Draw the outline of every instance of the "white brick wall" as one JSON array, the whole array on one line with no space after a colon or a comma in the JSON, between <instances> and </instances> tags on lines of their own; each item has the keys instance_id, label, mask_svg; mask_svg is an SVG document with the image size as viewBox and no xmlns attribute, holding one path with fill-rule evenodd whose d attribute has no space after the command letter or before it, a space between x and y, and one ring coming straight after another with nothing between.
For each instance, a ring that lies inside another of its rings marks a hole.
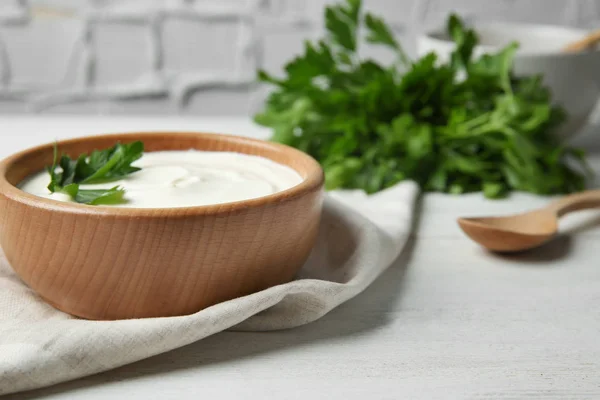
<instances>
[{"instance_id":1,"label":"white brick wall","mask_svg":"<svg viewBox=\"0 0 600 400\"><path fill-rule=\"evenodd\" d=\"M248 114L256 110L266 93L252 82L259 66L275 72L300 49L304 39L321 35L323 7L329 0L0 0L0 113L72 113L141 114L145 113ZM470 18L514 20L592 27L600 20L600 0L364 0L366 8L383 16L396 30L410 53L413 48L412 37L415 31L441 23L452 9ZM385 59L386 53L367 48L369 54Z\"/></svg>"}]
</instances>

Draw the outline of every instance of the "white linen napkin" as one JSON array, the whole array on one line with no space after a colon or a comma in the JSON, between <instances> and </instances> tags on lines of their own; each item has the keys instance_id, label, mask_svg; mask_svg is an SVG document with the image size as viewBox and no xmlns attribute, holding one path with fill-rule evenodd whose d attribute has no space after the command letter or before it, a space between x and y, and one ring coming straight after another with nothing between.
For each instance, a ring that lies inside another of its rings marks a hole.
<instances>
[{"instance_id":1,"label":"white linen napkin","mask_svg":"<svg viewBox=\"0 0 600 400\"><path fill-rule=\"evenodd\" d=\"M51 307L20 281L0 253L0 395L47 386L108 370L186 345L223 330L263 331L290 328L314 321L367 288L400 254L411 231L415 199L418 192L417 186L410 181L370 196L358 191L337 191L328 194L324 204L324 212L317 244L296 280L243 297L221 303L191 315L176 317L110 321L88 321L72 317Z\"/></svg>"}]
</instances>

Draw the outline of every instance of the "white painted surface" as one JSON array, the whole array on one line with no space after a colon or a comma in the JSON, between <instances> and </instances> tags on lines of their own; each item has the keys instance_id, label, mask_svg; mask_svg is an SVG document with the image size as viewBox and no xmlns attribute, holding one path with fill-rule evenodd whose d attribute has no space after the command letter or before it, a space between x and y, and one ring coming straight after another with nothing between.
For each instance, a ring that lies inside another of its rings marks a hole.
<instances>
[{"instance_id":1,"label":"white painted surface","mask_svg":"<svg viewBox=\"0 0 600 400\"><path fill-rule=\"evenodd\" d=\"M301 51L303 40L322 35L324 5L338 0L3 0L0 4L0 113L24 112L121 114L135 112L146 114L188 112L205 115L220 114L250 114L260 106L263 94L253 82L259 67L275 72ZM593 28L600 22L600 6L596 0L364 0L365 9L384 16L408 50L412 54L414 33L443 23L452 10L469 19L482 21L497 20L544 23ZM379 59L389 59L389 53L366 47L364 52Z\"/></svg>"},{"instance_id":2,"label":"white painted surface","mask_svg":"<svg viewBox=\"0 0 600 400\"><path fill-rule=\"evenodd\" d=\"M267 333L224 332L178 350L98 375L32 392L13 395L6 399L190 399L207 398L230 399L530 399L600 399L600 264L597 256L600 239L600 211L589 211L567 217L561 226L566 235L541 249L523 255L504 257L487 254L466 239L454 223L457 216L516 212L544 204L548 200L522 194L500 201L485 201L478 195L453 197L436 194L425 196L419 222L411 245L397 263L361 295L312 324L292 330ZM59 138L111 131L133 131L137 129L205 130L265 137L268 133L239 118L174 119L22 118L0 118L1 157L18 149ZM596 171L600 171L600 155L591 157Z\"/></svg>"}]
</instances>

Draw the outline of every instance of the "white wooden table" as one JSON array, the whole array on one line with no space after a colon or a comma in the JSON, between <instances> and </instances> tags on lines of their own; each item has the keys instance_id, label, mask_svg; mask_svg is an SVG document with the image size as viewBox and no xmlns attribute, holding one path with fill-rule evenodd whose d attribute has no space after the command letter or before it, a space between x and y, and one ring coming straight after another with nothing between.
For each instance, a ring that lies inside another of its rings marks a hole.
<instances>
[{"instance_id":1,"label":"white wooden table","mask_svg":"<svg viewBox=\"0 0 600 400\"><path fill-rule=\"evenodd\" d=\"M548 200L520 194L503 201L484 201L478 194L459 197L428 195L423 200L418 229L401 259L361 295L312 324L292 330L267 333L222 333L175 351L91 377L40 390L5 397L12 399L211 399L505 399L600 399L600 211L587 211L566 218L560 226L567 234L535 252L505 258L485 253L462 235L454 222L457 216L515 212L544 204ZM16 150L58 138L110 131L155 130L205 130L264 137L268 134L244 119L228 118L201 119L147 118L1 117L0 122L0 157ZM600 144L600 133L597 140L582 139L583 145ZM592 156L593 166L600 172L600 156Z\"/></svg>"}]
</instances>

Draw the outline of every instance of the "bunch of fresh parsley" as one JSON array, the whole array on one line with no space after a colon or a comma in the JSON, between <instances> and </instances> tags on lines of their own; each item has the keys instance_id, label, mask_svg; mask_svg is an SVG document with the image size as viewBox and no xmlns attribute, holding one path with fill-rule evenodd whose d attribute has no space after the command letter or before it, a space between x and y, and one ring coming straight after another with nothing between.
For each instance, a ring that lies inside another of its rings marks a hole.
<instances>
[{"instance_id":1,"label":"bunch of fresh parsley","mask_svg":"<svg viewBox=\"0 0 600 400\"><path fill-rule=\"evenodd\" d=\"M48 190L69 195L75 202L80 203L94 205L118 204L124 201L124 189L117 186L107 189L80 189L80 184L98 184L118 180L141 169L130 165L142 156L144 149L143 142L137 141L127 144L117 144L109 149L93 151L90 156L83 154L75 160L66 155L62 155L59 160L57 147L54 148L54 158L53 165L47 169L51 179ZM57 167L61 168L57 172Z\"/></svg>"},{"instance_id":2,"label":"bunch of fresh parsley","mask_svg":"<svg viewBox=\"0 0 600 400\"><path fill-rule=\"evenodd\" d=\"M383 20L368 13L362 16L360 0L349 0L325 9L327 36L316 43L306 42L304 53L287 64L285 78L279 79L260 70L259 80L277 86L270 95L263 111L254 117L257 122L274 130L273 140L301 149L316 158L324 167L327 188L358 188L372 194L407 178L416 181L426 190L454 193L481 191L489 198L502 197L513 189L541 194L565 193L583 190L586 178L583 152L561 145L552 132L564 119L564 110L552 105L549 90L544 87L540 76L516 77L511 73L517 43L511 44L497 53L474 59L471 54L478 41L477 35L452 14L446 27L456 46L449 62L441 63L433 53L411 62ZM361 59L358 54L359 32L365 29L368 43L389 47L397 56L397 61L388 67L369 59Z\"/></svg>"}]
</instances>

